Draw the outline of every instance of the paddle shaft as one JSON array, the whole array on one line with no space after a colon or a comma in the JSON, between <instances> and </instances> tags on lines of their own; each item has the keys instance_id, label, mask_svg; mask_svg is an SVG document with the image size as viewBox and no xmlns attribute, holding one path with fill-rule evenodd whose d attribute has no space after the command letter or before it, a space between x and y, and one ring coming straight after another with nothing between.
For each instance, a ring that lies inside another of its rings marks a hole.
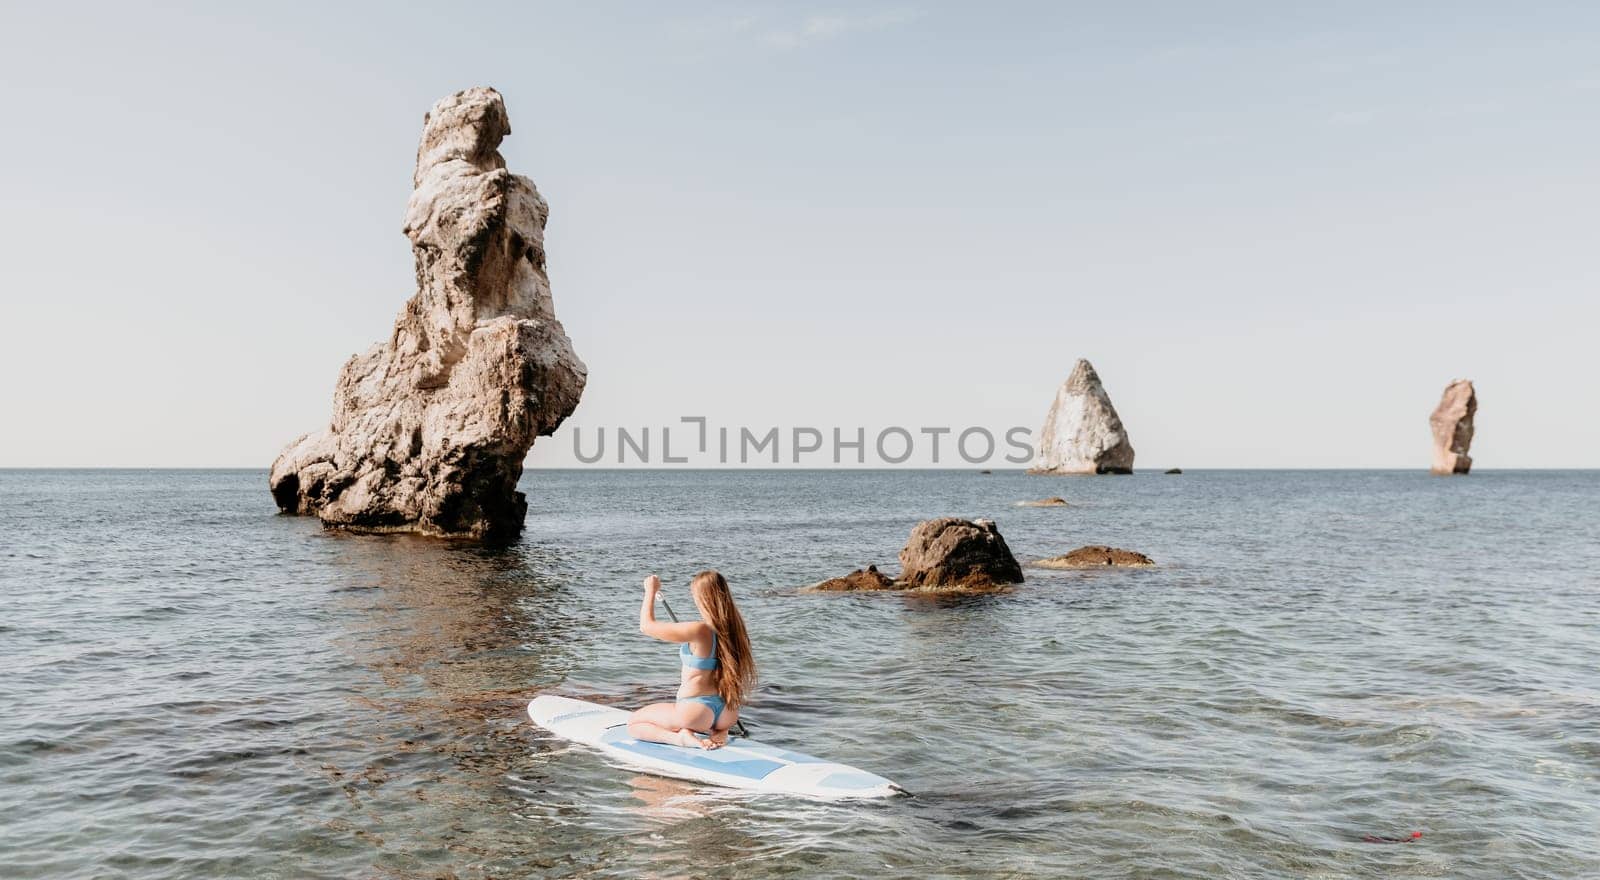
<instances>
[{"instance_id":1,"label":"paddle shaft","mask_svg":"<svg viewBox=\"0 0 1600 880\"><path fill-rule=\"evenodd\" d=\"M674 623L680 622L677 617L670 607L664 595L656 593L666 611ZM738 730L738 735L748 738L748 733L743 724L742 720L736 719L734 727Z\"/></svg>"}]
</instances>

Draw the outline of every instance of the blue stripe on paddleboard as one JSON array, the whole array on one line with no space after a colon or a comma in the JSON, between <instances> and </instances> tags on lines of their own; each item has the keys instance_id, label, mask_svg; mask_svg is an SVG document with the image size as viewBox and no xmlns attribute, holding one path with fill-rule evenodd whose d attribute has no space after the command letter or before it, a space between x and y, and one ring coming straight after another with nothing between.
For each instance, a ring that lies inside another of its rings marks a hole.
<instances>
[{"instance_id":1,"label":"blue stripe on paddleboard","mask_svg":"<svg viewBox=\"0 0 1600 880\"><path fill-rule=\"evenodd\" d=\"M624 728L616 728L602 735L600 742L620 750L686 767L731 775L758 781L786 764L780 762L755 758L740 757L740 749L722 749L710 751L635 740Z\"/></svg>"},{"instance_id":2,"label":"blue stripe on paddleboard","mask_svg":"<svg viewBox=\"0 0 1600 880\"><path fill-rule=\"evenodd\" d=\"M827 759L820 758L761 743L741 744L743 749L765 755L770 755L778 759L795 764L818 763L833 763Z\"/></svg>"},{"instance_id":3,"label":"blue stripe on paddleboard","mask_svg":"<svg viewBox=\"0 0 1600 880\"><path fill-rule=\"evenodd\" d=\"M562 720L611 711L607 709L588 709L564 713L552 717L545 722L546 726L552 725Z\"/></svg>"}]
</instances>

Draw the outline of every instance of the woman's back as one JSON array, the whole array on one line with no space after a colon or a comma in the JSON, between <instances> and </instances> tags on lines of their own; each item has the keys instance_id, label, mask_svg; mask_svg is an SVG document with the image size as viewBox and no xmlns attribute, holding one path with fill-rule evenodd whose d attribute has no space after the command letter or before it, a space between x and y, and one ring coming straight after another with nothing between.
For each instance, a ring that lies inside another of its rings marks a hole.
<instances>
[{"instance_id":1,"label":"woman's back","mask_svg":"<svg viewBox=\"0 0 1600 880\"><path fill-rule=\"evenodd\" d=\"M691 640L680 645L681 681L679 691L680 698L699 695L718 694L717 634L709 624L701 623L702 632Z\"/></svg>"}]
</instances>

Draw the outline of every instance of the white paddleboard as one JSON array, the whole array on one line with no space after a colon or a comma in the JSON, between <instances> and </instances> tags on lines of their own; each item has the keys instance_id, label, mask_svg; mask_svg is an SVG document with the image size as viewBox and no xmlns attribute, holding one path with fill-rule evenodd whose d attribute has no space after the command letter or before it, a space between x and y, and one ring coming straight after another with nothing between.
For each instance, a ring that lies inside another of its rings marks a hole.
<instances>
[{"instance_id":1,"label":"white paddleboard","mask_svg":"<svg viewBox=\"0 0 1600 880\"><path fill-rule=\"evenodd\" d=\"M873 798L893 796L904 791L890 780L852 767L742 738L733 738L722 748L710 750L638 741L626 732L629 711L555 695L539 695L528 705L528 714L536 724L566 739L593 746L622 764L659 775L743 789L790 794L822 799Z\"/></svg>"}]
</instances>

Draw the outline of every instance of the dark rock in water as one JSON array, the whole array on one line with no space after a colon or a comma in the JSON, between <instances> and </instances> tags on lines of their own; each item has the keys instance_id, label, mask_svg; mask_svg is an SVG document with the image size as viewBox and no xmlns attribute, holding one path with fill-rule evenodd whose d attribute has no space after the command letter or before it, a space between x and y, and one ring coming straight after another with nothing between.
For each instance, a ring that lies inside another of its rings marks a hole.
<instances>
[{"instance_id":1,"label":"dark rock in water","mask_svg":"<svg viewBox=\"0 0 1600 880\"><path fill-rule=\"evenodd\" d=\"M1468 474L1473 461L1468 454L1475 430L1474 421L1477 404L1473 383L1469 380L1454 380L1447 386L1438 405L1429 418L1434 440L1432 474Z\"/></svg>"},{"instance_id":2,"label":"dark rock in water","mask_svg":"<svg viewBox=\"0 0 1600 880\"><path fill-rule=\"evenodd\" d=\"M858 569L844 576L827 580L815 585L812 589L819 591L865 591L894 589L896 585L893 580L879 572L874 564L863 569Z\"/></svg>"},{"instance_id":3,"label":"dark rock in water","mask_svg":"<svg viewBox=\"0 0 1600 880\"><path fill-rule=\"evenodd\" d=\"M1176 475L1184 473L1181 468L1171 468L1164 471L1165 474L1170 475Z\"/></svg>"},{"instance_id":4,"label":"dark rock in water","mask_svg":"<svg viewBox=\"0 0 1600 880\"><path fill-rule=\"evenodd\" d=\"M272 465L268 487L283 512L319 516L326 526L357 531L401 531L475 538L510 537L522 530L527 504L517 485L534 438L551 434L577 406L587 374L555 314L545 267L544 236L548 207L530 179L509 173L497 148L511 130L502 97L492 88L473 88L440 100L425 117L404 228L413 248L417 287L385 340L345 362L335 388L332 423L291 443Z\"/></svg>"},{"instance_id":5,"label":"dark rock in water","mask_svg":"<svg viewBox=\"0 0 1600 880\"><path fill-rule=\"evenodd\" d=\"M1039 567L1057 569L1070 569L1116 567L1149 567L1155 564L1151 558L1139 552L1101 545L1093 545L1079 548L1060 556L1036 561L1030 564Z\"/></svg>"},{"instance_id":6,"label":"dark rock in water","mask_svg":"<svg viewBox=\"0 0 1600 880\"><path fill-rule=\"evenodd\" d=\"M1045 499L1018 502L1018 506L1029 507L1065 507L1070 505L1065 499L1058 497L1052 497Z\"/></svg>"},{"instance_id":7,"label":"dark rock in water","mask_svg":"<svg viewBox=\"0 0 1600 880\"><path fill-rule=\"evenodd\" d=\"M979 471L979 475L991 475L993 470L984 469Z\"/></svg>"},{"instance_id":8,"label":"dark rock in water","mask_svg":"<svg viewBox=\"0 0 1600 880\"><path fill-rule=\"evenodd\" d=\"M1023 581L1022 569L992 521L943 518L918 523L899 556L904 574L898 579L891 579L872 565L820 583L809 589L817 591L951 590L988 590Z\"/></svg>"},{"instance_id":9,"label":"dark rock in water","mask_svg":"<svg viewBox=\"0 0 1600 880\"><path fill-rule=\"evenodd\" d=\"M922 522L915 527L899 556L903 573L897 584L907 588L990 588L1023 581L1022 570L992 521L982 519L973 521L947 517Z\"/></svg>"}]
</instances>

